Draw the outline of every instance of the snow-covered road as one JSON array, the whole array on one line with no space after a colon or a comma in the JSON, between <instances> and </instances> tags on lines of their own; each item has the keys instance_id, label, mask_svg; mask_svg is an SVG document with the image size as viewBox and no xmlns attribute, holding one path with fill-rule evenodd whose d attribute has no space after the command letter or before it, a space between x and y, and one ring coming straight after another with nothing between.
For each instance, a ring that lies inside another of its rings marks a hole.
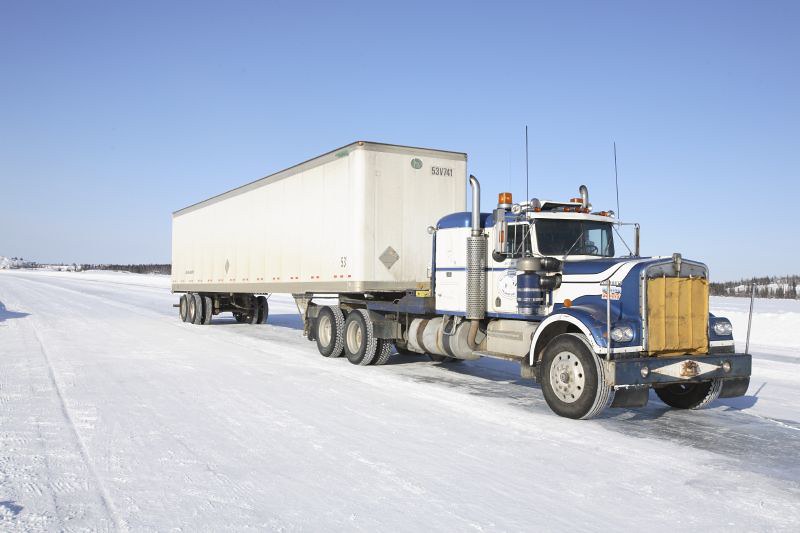
<instances>
[{"instance_id":1,"label":"snow-covered road","mask_svg":"<svg viewBox=\"0 0 800 533\"><path fill-rule=\"evenodd\" d=\"M720 401L712 409L699 412L670 411L653 396L647 409L610 409L599 420L575 421L558 418L547 409L537 384L519 379L516 364L488 360L442 365L420 357L395 357L385 367L355 367L344 359L326 360L302 336L294 304L288 297L272 297L270 325L240 325L219 317L208 327L180 323L166 277L105 273L56 273L5 271L0 272L0 531L90 530L181 531L232 530L493 531L650 529L655 530L800 530L800 350L789 335L776 344L757 332L761 319L754 320L754 376L747 397ZM742 341L745 300L713 299L712 310L731 317ZM764 324L800 329L800 309L781 307Z\"/></svg>"}]
</instances>

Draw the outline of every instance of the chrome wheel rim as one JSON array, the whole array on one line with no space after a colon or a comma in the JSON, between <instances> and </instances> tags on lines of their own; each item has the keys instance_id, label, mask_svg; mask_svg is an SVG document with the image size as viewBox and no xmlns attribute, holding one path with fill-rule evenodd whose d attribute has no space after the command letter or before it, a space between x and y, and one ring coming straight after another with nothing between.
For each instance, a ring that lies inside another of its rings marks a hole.
<instances>
[{"instance_id":1,"label":"chrome wheel rim","mask_svg":"<svg viewBox=\"0 0 800 533\"><path fill-rule=\"evenodd\" d=\"M321 344L326 347L330 345L332 337L332 327L330 318L328 315L324 315L320 318L319 323L318 337Z\"/></svg>"},{"instance_id":2,"label":"chrome wheel rim","mask_svg":"<svg viewBox=\"0 0 800 533\"><path fill-rule=\"evenodd\" d=\"M565 403L572 403L578 400L584 392L585 386L585 374L583 366L581 362L576 355L568 351L564 351L556 355L550 368L549 376L551 388L558 398Z\"/></svg>"},{"instance_id":3,"label":"chrome wheel rim","mask_svg":"<svg viewBox=\"0 0 800 533\"><path fill-rule=\"evenodd\" d=\"M348 326L346 334L347 345L350 353L355 354L359 351L362 342L363 336L360 325L357 322L353 321Z\"/></svg>"}]
</instances>

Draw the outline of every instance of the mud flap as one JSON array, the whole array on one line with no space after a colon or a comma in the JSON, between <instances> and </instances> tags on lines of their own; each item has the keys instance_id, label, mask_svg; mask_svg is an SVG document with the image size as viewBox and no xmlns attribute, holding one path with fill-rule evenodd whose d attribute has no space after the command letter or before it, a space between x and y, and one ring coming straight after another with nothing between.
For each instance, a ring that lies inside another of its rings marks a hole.
<instances>
[{"instance_id":1,"label":"mud flap","mask_svg":"<svg viewBox=\"0 0 800 533\"><path fill-rule=\"evenodd\" d=\"M532 379L535 381L539 382L537 368L530 365L530 360L528 354L522 359L520 361L520 375L522 379Z\"/></svg>"},{"instance_id":2,"label":"mud flap","mask_svg":"<svg viewBox=\"0 0 800 533\"><path fill-rule=\"evenodd\" d=\"M629 387L616 389L614 392L614 398L610 406L611 408L628 407L635 408L640 407L644 407L648 402L649 393L650 387L646 386L642 387Z\"/></svg>"},{"instance_id":3,"label":"mud flap","mask_svg":"<svg viewBox=\"0 0 800 533\"><path fill-rule=\"evenodd\" d=\"M747 391L751 379L749 378L736 378L723 380L723 385L718 398L730 398L743 396Z\"/></svg>"}]
</instances>

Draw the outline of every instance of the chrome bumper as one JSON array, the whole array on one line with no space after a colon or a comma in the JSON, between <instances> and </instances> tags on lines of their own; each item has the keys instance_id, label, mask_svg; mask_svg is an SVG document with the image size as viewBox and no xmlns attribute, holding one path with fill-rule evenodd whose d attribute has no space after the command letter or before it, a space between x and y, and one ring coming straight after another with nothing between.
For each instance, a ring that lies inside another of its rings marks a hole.
<instances>
[{"instance_id":1,"label":"chrome bumper","mask_svg":"<svg viewBox=\"0 0 800 533\"><path fill-rule=\"evenodd\" d=\"M714 379L748 378L751 374L751 355L742 353L727 354L695 355L627 359L604 361L606 380L610 386L630 386L668 383L706 381Z\"/></svg>"}]
</instances>

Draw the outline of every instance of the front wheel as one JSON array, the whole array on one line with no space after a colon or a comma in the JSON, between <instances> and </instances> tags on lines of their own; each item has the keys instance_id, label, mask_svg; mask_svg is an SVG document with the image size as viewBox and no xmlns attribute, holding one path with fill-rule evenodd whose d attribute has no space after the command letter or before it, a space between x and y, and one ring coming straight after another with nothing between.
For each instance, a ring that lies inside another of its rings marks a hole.
<instances>
[{"instance_id":1,"label":"front wheel","mask_svg":"<svg viewBox=\"0 0 800 533\"><path fill-rule=\"evenodd\" d=\"M655 392L664 403L671 407L681 409L702 409L718 398L723 385L723 380L716 379L711 381L696 383L677 383L655 388Z\"/></svg>"},{"instance_id":2,"label":"front wheel","mask_svg":"<svg viewBox=\"0 0 800 533\"><path fill-rule=\"evenodd\" d=\"M612 389L606 382L603 364L594 353L585 337L579 334L569 333L559 335L550 341L544 351L541 370L543 395L550 409L560 416L575 419L588 419L596 416L606 408L610 402Z\"/></svg>"}]
</instances>

